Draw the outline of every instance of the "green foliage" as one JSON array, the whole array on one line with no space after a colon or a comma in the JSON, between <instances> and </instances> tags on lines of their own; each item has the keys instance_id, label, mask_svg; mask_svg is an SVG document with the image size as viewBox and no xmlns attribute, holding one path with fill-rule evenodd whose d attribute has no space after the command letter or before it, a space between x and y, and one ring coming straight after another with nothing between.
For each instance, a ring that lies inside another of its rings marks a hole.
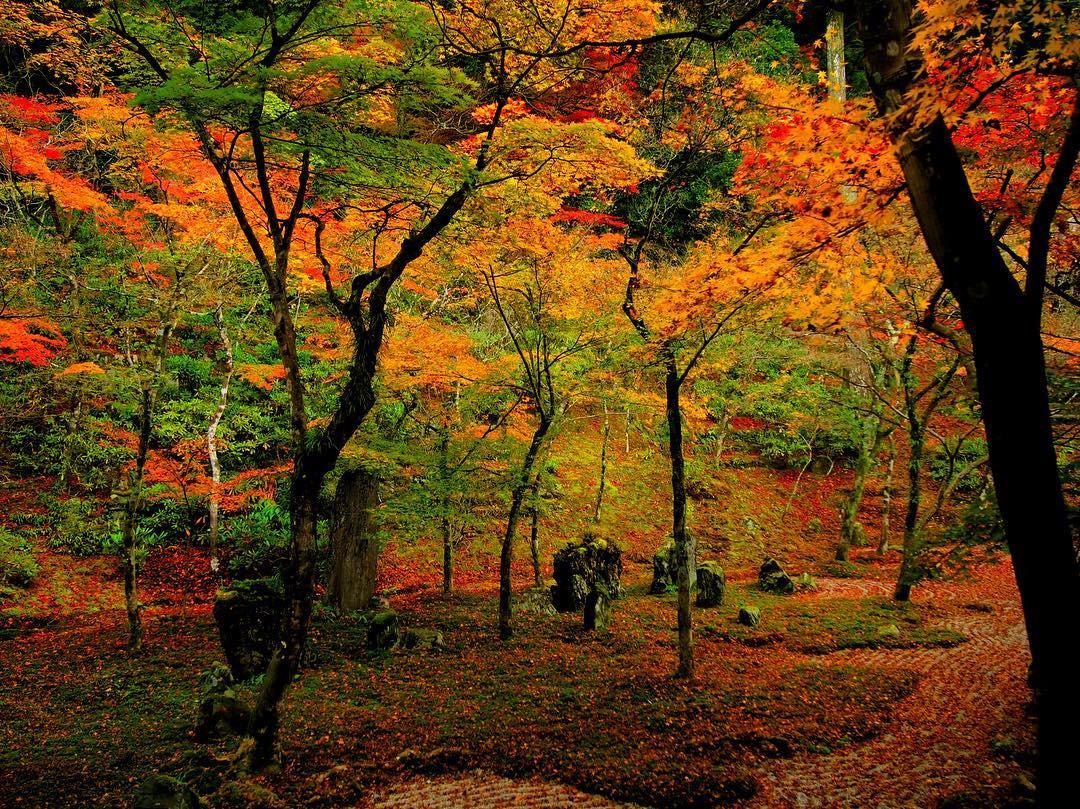
<instances>
[{"instance_id":1,"label":"green foliage","mask_svg":"<svg viewBox=\"0 0 1080 809\"><path fill-rule=\"evenodd\" d=\"M36 577L40 569L32 550L32 546L26 538L0 526L0 588L15 587L28 587Z\"/></svg>"},{"instance_id":2,"label":"green foliage","mask_svg":"<svg viewBox=\"0 0 1080 809\"><path fill-rule=\"evenodd\" d=\"M970 463L987 456L987 444L984 438L972 438L965 441L952 458L941 446L936 446L927 459L928 473L933 480L943 483L948 481ZM983 472L977 468L967 474L955 486L955 492L973 492L984 486L985 480Z\"/></svg>"},{"instance_id":3,"label":"green foliage","mask_svg":"<svg viewBox=\"0 0 1080 809\"><path fill-rule=\"evenodd\" d=\"M231 517L222 523L222 541L228 549L228 567L237 578L259 578L276 574L288 553L290 521L288 512L273 500L260 500L249 512Z\"/></svg>"},{"instance_id":4,"label":"green foliage","mask_svg":"<svg viewBox=\"0 0 1080 809\"><path fill-rule=\"evenodd\" d=\"M984 497L980 497L968 504L959 520L952 523L946 528L943 538L945 543L955 546L950 555L956 560L963 556L968 550L978 547L1004 549L1006 545L1005 528L993 493L989 489Z\"/></svg>"},{"instance_id":5,"label":"green foliage","mask_svg":"<svg viewBox=\"0 0 1080 809\"><path fill-rule=\"evenodd\" d=\"M19 474L30 475L44 474L63 478L91 491L102 491L110 488L121 466L131 456L127 450L101 433L102 422L95 420L84 420L73 430L66 417L53 416L45 419L43 424L25 424L13 430L6 439L11 452L13 469Z\"/></svg>"},{"instance_id":6,"label":"green foliage","mask_svg":"<svg viewBox=\"0 0 1080 809\"><path fill-rule=\"evenodd\" d=\"M47 498L46 503L50 519L51 533L48 537L48 543L52 547L77 556L95 555L109 552L111 540L108 523L103 505L98 501L87 498L71 497L61 499Z\"/></svg>"},{"instance_id":7,"label":"green foliage","mask_svg":"<svg viewBox=\"0 0 1080 809\"><path fill-rule=\"evenodd\" d=\"M180 539L188 540L192 539L199 522L198 517L205 517L206 505L203 499L192 500L174 499L170 497L163 497L147 501L140 511L138 523L141 528L153 535L159 537L158 544L169 544Z\"/></svg>"}]
</instances>

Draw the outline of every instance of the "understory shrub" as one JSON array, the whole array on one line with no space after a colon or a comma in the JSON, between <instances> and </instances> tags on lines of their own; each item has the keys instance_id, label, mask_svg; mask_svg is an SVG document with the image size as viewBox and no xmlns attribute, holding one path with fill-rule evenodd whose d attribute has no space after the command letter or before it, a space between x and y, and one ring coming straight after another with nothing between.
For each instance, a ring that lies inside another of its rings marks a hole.
<instances>
[{"instance_id":1,"label":"understory shrub","mask_svg":"<svg viewBox=\"0 0 1080 809\"><path fill-rule=\"evenodd\" d=\"M0 527L0 588L13 587L28 587L37 575L39 571L39 566L34 556L30 543L23 537L16 533L4 528Z\"/></svg>"}]
</instances>

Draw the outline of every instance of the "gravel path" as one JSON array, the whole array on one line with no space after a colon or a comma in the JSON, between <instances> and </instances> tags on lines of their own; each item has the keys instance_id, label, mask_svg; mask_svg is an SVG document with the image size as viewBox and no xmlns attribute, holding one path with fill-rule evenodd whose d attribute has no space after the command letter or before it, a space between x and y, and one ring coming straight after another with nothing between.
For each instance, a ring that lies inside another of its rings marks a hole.
<instances>
[{"instance_id":1,"label":"gravel path","mask_svg":"<svg viewBox=\"0 0 1080 809\"><path fill-rule=\"evenodd\" d=\"M991 756L991 741L1014 727L1030 695L1025 683L1028 658L1022 616L1010 572L1004 569L968 584L928 583L919 592L917 598L947 608L952 617L946 623L970 638L955 648L879 650L846 650L815 659L829 665L861 665L881 670L907 669L922 675L915 692L904 700L888 733L828 754L800 753L788 760L769 760L760 768L761 793L748 804L753 807L793 807L809 809L872 806L881 809L904 809L934 806L941 797L960 791L989 789L1015 781L1021 770L1011 759ZM374 798L373 806L391 809L478 809L580 807L588 809L617 809L632 806L587 794L559 784L505 779L481 771L431 779L417 778L402 783ZM828 579L821 583L820 594L831 596L879 596L889 591L886 584L870 581Z\"/></svg>"},{"instance_id":2,"label":"gravel path","mask_svg":"<svg viewBox=\"0 0 1080 809\"><path fill-rule=\"evenodd\" d=\"M1016 763L991 756L991 740L1005 732L1023 712L1029 696L1025 678L1029 659L1022 617L1017 604L999 605L992 614L974 612L948 620L948 625L968 636L969 641L954 648L843 651L827 656L828 663L917 671L922 677L915 693L903 701L890 732L828 755L800 754L787 761L772 763L761 773L764 789L754 805L805 807L875 807L887 809L934 806L939 797L957 792L990 788L1014 781L1021 772Z\"/></svg>"}]
</instances>

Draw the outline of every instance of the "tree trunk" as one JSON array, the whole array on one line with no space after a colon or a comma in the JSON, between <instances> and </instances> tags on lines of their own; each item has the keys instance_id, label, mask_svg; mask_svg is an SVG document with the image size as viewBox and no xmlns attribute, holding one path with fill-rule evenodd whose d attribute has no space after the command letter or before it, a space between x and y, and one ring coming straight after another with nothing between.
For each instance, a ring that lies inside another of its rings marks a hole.
<instances>
[{"instance_id":1,"label":"tree trunk","mask_svg":"<svg viewBox=\"0 0 1080 809\"><path fill-rule=\"evenodd\" d=\"M828 94L830 99L843 103L846 99L846 68L845 51L844 12L835 8L829 8L826 12L826 30L825 35L827 54L827 70Z\"/></svg>"},{"instance_id":2,"label":"tree trunk","mask_svg":"<svg viewBox=\"0 0 1080 809\"><path fill-rule=\"evenodd\" d=\"M302 468L293 478L291 517L291 553L284 579L286 609L282 618L281 644L274 652L263 680L263 685L249 722L248 735L247 766L258 770L276 760L278 755L277 745L280 722L280 702L299 669L312 609L314 573L314 552L316 541L318 487Z\"/></svg>"},{"instance_id":3,"label":"tree trunk","mask_svg":"<svg viewBox=\"0 0 1080 809\"><path fill-rule=\"evenodd\" d=\"M438 429L438 479L439 483L436 498L442 544L442 587L444 595L449 596L453 593L453 570L454 554L453 529L450 511L451 507L451 497L450 490L451 478L449 453L450 437L449 427Z\"/></svg>"},{"instance_id":4,"label":"tree trunk","mask_svg":"<svg viewBox=\"0 0 1080 809\"><path fill-rule=\"evenodd\" d=\"M539 586L543 585L542 568L540 557L538 524L539 510L539 492L540 476L538 472L534 477L530 493L530 548L534 577L534 585Z\"/></svg>"},{"instance_id":5,"label":"tree trunk","mask_svg":"<svg viewBox=\"0 0 1080 809\"><path fill-rule=\"evenodd\" d=\"M686 528L686 496L680 395L681 381L673 348L667 348L665 380L666 414L668 424L672 487L674 558L676 568L678 645L679 661L675 677L691 679L694 673L691 592L692 540Z\"/></svg>"},{"instance_id":6,"label":"tree trunk","mask_svg":"<svg viewBox=\"0 0 1080 809\"><path fill-rule=\"evenodd\" d=\"M610 421L606 401L604 404L604 420L602 434L602 439L599 482L593 516L593 522L598 524L600 520L603 502L606 479L607 453L610 431Z\"/></svg>"},{"instance_id":7,"label":"tree trunk","mask_svg":"<svg viewBox=\"0 0 1080 809\"><path fill-rule=\"evenodd\" d=\"M917 406L913 363L918 344L918 335L913 335L909 340L905 353L900 373L908 430L909 457L908 462L908 493L903 536L903 557L894 593L894 600L909 601L911 588L920 576L918 560L921 544L919 514L921 503L921 466L925 440L924 427L932 412L928 406L925 417L920 417Z\"/></svg>"},{"instance_id":8,"label":"tree trunk","mask_svg":"<svg viewBox=\"0 0 1080 809\"><path fill-rule=\"evenodd\" d=\"M895 436L891 433L888 440L888 449L886 467L886 473L882 489L882 510L881 529L878 546L876 550L877 556L882 557L888 552L890 529L890 515L891 511L893 479L895 467L896 451Z\"/></svg>"},{"instance_id":9,"label":"tree trunk","mask_svg":"<svg viewBox=\"0 0 1080 809\"><path fill-rule=\"evenodd\" d=\"M1080 622L1080 581L1070 535L1053 442L1040 323L1042 306L1033 306L1005 264L970 186L947 126L940 117L916 130L901 114L892 129L912 206L944 283L960 305L964 327L971 336L979 394L994 483L1023 607L1033 665L1032 674L1038 713L1038 788L1043 805L1060 805L1073 788L1077 746L1075 728L1080 722L1080 700L1072 639ZM898 112L917 65L908 51L912 10L908 0L863 0L857 5L871 87L884 113Z\"/></svg>"},{"instance_id":10,"label":"tree trunk","mask_svg":"<svg viewBox=\"0 0 1080 809\"><path fill-rule=\"evenodd\" d=\"M341 476L334 499L331 530L332 568L327 588L327 602L344 610L362 610L368 607L375 590L378 554L377 524L375 514L378 502L378 480L364 470L349 470Z\"/></svg>"},{"instance_id":11,"label":"tree trunk","mask_svg":"<svg viewBox=\"0 0 1080 809\"><path fill-rule=\"evenodd\" d=\"M234 358L232 345L227 332L222 311L220 306L215 312L219 335L225 354L226 370L221 386L218 404L208 426L207 433L207 443L211 475L211 486L209 498L209 536L210 564L212 572L217 573L221 567L218 555L219 533L220 482L220 466L217 447L217 431L227 406L230 386L234 370Z\"/></svg>"},{"instance_id":12,"label":"tree trunk","mask_svg":"<svg viewBox=\"0 0 1080 809\"><path fill-rule=\"evenodd\" d=\"M498 632L500 640L507 640L513 636L512 619L512 593L511 570L514 539L524 499L530 484L533 468L550 426L550 420L543 412L523 461L518 481L513 488L511 504L501 548L500 563L500 591L498 615Z\"/></svg>"},{"instance_id":13,"label":"tree trunk","mask_svg":"<svg viewBox=\"0 0 1080 809\"><path fill-rule=\"evenodd\" d=\"M135 466L130 475L122 527L122 544L123 550L121 563L124 579L125 604L129 625L128 648L135 650L141 648L142 638L141 606L138 601L137 570L139 551L136 532L138 515L141 505L143 481L151 434L154 398L150 388L143 386L140 413L140 427Z\"/></svg>"},{"instance_id":14,"label":"tree trunk","mask_svg":"<svg viewBox=\"0 0 1080 809\"><path fill-rule=\"evenodd\" d=\"M444 513L440 518L440 527L442 536L443 552L443 563L442 567L443 579L443 595L449 596L453 594L454 552L452 536L452 528L448 513Z\"/></svg>"},{"instance_id":15,"label":"tree trunk","mask_svg":"<svg viewBox=\"0 0 1080 809\"><path fill-rule=\"evenodd\" d=\"M858 515L865 489L866 482L879 442L879 420L880 402L875 398L872 412L861 425L860 439L851 492L841 506L841 521L840 540L836 554L836 561L848 562L850 549L856 542L859 529Z\"/></svg>"}]
</instances>

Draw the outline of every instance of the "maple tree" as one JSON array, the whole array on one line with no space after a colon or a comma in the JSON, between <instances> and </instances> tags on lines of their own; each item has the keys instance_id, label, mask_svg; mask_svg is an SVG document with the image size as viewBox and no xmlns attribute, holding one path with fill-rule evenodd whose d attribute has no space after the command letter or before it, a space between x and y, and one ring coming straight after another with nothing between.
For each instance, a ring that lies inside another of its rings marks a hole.
<instances>
[{"instance_id":1,"label":"maple tree","mask_svg":"<svg viewBox=\"0 0 1080 809\"><path fill-rule=\"evenodd\" d=\"M0 637L34 653L12 675L61 714L66 695L97 706L96 684L52 685L78 662L82 633L125 633L127 643L101 643L89 683L146 677L148 706L195 701L196 670L229 649L228 594L267 593L265 673L236 685L227 761L200 754L191 787L227 805L227 790L260 783L294 801L356 802L351 765L382 785L406 769L460 760L515 775L558 777L620 799L683 803L752 797L767 777L782 800L787 752L815 750L813 800L832 801L833 775L883 750L871 738L888 727L895 740L881 766L933 771L926 784L892 784L931 804L958 762L924 758L958 740L926 725L948 700L988 701L958 670L993 662L1002 713L958 719L966 764L995 749L995 767L960 779L974 790L1023 783L1034 726L1021 712L1024 626L1033 660L1040 800L1049 805L1067 786L1070 719L1078 714L1066 633L1077 615L1076 558L1068 528L1077 495L1077 157L1080 147L1075 8L1049 0L986 5L965 0L860 0L848 3L461 0L64 3L36 0L0 8L0 499L14 503L0 522ZM624 585L600 635L571 628L546 583L551 551L586 534L619 547ZM19 762L131 761L130 784L148 769L95 726L83 743ZM85 803L74 792L130 789L102 772L78 786L45 786L48 803ZM783 561L792 596L752 584L763 558ZM727 569L726 590L707 598L694 579L699 558ZM145 748L176 762L200 741L169 732ZM892 649L832 666L804 658L850 647ZM644 597L647 575L671 542L675 572ZM132 722L127 707L110 704L101 725ZM860 781L858 800L884 802L882 788ZM932 689L898 668L913 660ZM960 798L992 806L1004 791ZM1011 753L995 741L1008 721Z\"/></svg>"}]
</instances>

